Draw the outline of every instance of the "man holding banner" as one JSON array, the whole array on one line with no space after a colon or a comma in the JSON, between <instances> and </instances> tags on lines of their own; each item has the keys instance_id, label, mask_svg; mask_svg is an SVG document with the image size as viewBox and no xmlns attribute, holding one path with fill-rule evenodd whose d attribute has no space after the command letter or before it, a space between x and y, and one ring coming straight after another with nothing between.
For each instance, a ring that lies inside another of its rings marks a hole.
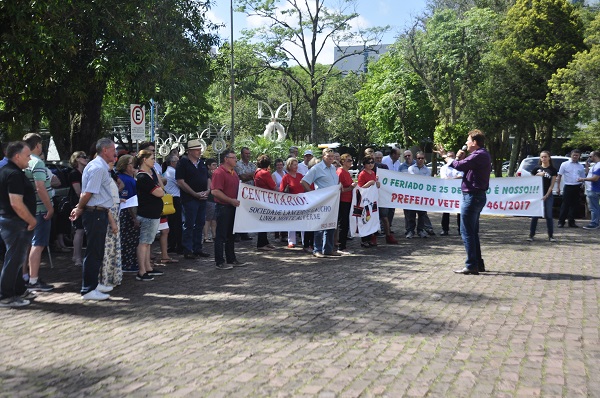
<instances>
[{"instance_id":1,"label":"man holding banner","mask_svg":"<svg viewBox=\"0 0 600 398\"><path fill-rule=\"evenodd\" d=\"M485 271L485 266L481 254L479 234L479 222L480 214L487 202L486 191L488 190L491 170L491 157L484 147L485 134L479 130L473 130L469 132L466 144L467 151L471 154L462 160L455 160L450 164L453 168L464 173L461 186L463 198L460 209L461 219L460 229L467 255L464 268L453 272L461 274L478 274ZM461 149L457 154L458 159L465 153Z\"/></svg>"},{"instance_id":2,"label":"man holding banner","mask_svg":"<svg viewBox=\"0 0 600 398\"><path fill-rule=\"evenodd\" d=\"M241 202L237 199L239 187L239 178L235 171L237 157L233 151L227 150L222 153L222 163L220 167L214 171L211 182L211 191L216 203L216 210L217 219L216 236L214 240L214 251L216 264L216 268L220 270L231 270L234 266L241 267L245 265L242 262L238 261L234 250L234 242L235 240L233 232L236 210ZM225 246L225 259L223 256L223 249Z\"/></svg>"},{"instance_id":3,"label":"man holding banner","mask_svg":"<svg viewBox=\"0 0 600 398\"><path fill-rule=\"evenodd\" d=\"M302 184L307 192L312 190L310 186L313 182L317 190L338 185L339 179L335 168L332 164L334 159L334 152L329 147L323 150L322 161L311 168L301 181ZM333 256L340 256L341 254L334 251L334 245L335 223L332 228L319 231L315 231L313 255L316 257Z\"/></svg>"}]
</instances>

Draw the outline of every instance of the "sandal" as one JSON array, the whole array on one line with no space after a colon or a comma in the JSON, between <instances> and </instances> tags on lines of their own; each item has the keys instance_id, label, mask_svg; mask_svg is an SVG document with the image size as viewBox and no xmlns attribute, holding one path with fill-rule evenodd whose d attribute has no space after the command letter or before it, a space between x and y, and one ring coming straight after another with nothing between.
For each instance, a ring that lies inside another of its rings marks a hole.
<instances>
[{"instance_id":1,"label":"sandal","mask_svg":"<svg viewBox=\"0 0 600 398\"><path fill-rule=\"evenodd\" d=\"M160 261L162 264L166 264L179 263L179 260L177 260L172 258L168 258L166 259L161 259Z\"/></svg>"}]
</instances>

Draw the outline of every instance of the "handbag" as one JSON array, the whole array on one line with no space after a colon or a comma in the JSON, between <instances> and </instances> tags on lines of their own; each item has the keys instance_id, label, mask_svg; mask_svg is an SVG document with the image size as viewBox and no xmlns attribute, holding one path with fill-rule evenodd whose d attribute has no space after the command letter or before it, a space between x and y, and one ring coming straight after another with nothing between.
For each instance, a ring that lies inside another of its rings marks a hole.
<instances>
[{"instance_id":1,"label":"handbag","mask_svg":"<svg viewBox=\"0 0 600 398\"><path fill-rule=\"evenodd\" d=\"M162 215L165 216L171 215L175 213L175 209L174 205L173 196L170 194L166 194L162 197L163 205L163 210Z\"/></svg>"}]
</instances>

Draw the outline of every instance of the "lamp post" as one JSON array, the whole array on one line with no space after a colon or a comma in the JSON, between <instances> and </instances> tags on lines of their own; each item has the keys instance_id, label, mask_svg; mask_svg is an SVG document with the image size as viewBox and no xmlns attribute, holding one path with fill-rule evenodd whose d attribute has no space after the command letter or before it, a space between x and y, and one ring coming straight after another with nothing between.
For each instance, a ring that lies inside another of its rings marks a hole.
<instances>
[{"instance_id":1,"label":"lamp post","mask_svg":"<svg viewBox=\"0 0 600 398\"><path fill-rule=\"evenodd\" d=\"M235 74L234 65L234 45L233 32L234 34L233 25L233 0L230 0L230 50L231 54L230 83L231 109L231 145L232 151L234 148L234 129L235 125L234 118L234 113L235 101L234 96Z\"/></svg>"}]
</instances>

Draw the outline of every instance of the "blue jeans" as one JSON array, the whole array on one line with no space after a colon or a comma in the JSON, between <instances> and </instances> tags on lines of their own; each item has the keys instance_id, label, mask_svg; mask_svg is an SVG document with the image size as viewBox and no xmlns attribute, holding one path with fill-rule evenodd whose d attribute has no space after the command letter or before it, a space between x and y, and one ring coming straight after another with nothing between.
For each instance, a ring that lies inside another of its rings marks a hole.
<instances>
[{"instance_id":1,"label":"blue jeans","mask_svg":"<svg viewBox=\"0 0 600 398\"><path fill-rule=\"evenodd\" d=\"M185 220L183 227L182 242L185 253L197 253L202 251L203 245L203 230L205 222L206 201L194 200L183 202L182 204Z\"/></svg>"},{"instance_id":2,"label":"blue jeans","mask_svg":"<svg viewBox=\"0 0 600 398\"><path fill-rule=\"evenodd\" d=\"M549 238L553 237L553 216L552 211L554 198L551 194L544 202L544 217L546 220L548 236ZM532 217L530 227L530 237L536 236L535 235L538 221L539 217Z\"/></svg>"},{"instance_id":3,"label":"blue jeans","mask_svg":"<svg viewBox=\"0 0 600 398\"><path fill-rule=\"evenodd\" d=\"M216 235L214 238L214 250L216 265L223 264L225 260L223 253L223 249L225 246L225 256L228 264L237 261L234 248L235 237L233 233L233 229L236 209L234 206L225 205L217 203L215 209L217 223L216 228Z\"/></svg>"},{"instance_id":4,"label":"blue jeans","mask_svg":"<svg viewBox=\"0 0 600 398\"><path fill-rule=\"evenodd\" d=\"M465 267L472 271L477 271L483 267L483 261L481 256L481 252L479 234L479 224L480 214L485 205L487 200L485 191L475 193L463 193L463 200L461 206L461 224L460 229L467 256Z\"/></svg>"},{"instance_id":5,"label":"blue jeans","mask_svg":"<svg viewBox=\"0 0 600 398\"><path fill-rule=\"evenodd\" d=\"M328 230L316 231L314 233L314 244L313 253L321 252L323 254L329 254L333 253L334 245L334 241L335 229L326 229Z\"/></svg>"},{"instance_id":6,"label":"blue jeans","mask_svg":"<svg viewBox=\"0 0 600 398\"><path fill-rule=\"evenodd\" d=\"M100 210L84 211L81 217L86 235L87 243L85 255L83 261L81 294L84 295L91 291L95 290L98 284L99 271L100 271L103 261L106 234L108 226L108 212Z\"/></svg>"},{"instance_id":7,"label":"blue jeans","mask_svg":"<svg viewBox=\"0 0 600 398\"><path fill-rule=\"evenodd\" d=\"M21 273L21 269L27 258L27 252L32 240L33 232L27 230L28 224L17 216L13 217L6 217L0 216L0 234L6 246L6 252L0 278L0 296L3 298L13 297L22 292L17 292L18 277L22 280Z\"/></svg>"},{"instance_id":8,"label":"blue jeans","mask_svg":"<svg viewBox=\"0 0 600 398\"><path fill-rule=\"evenodd\" d=\"M596 226L600 225L600 192L597 192L586 190L586 195L588 206L590 210L591 214L591 219L590 224Z\"/></svg>"}]
</instances>

